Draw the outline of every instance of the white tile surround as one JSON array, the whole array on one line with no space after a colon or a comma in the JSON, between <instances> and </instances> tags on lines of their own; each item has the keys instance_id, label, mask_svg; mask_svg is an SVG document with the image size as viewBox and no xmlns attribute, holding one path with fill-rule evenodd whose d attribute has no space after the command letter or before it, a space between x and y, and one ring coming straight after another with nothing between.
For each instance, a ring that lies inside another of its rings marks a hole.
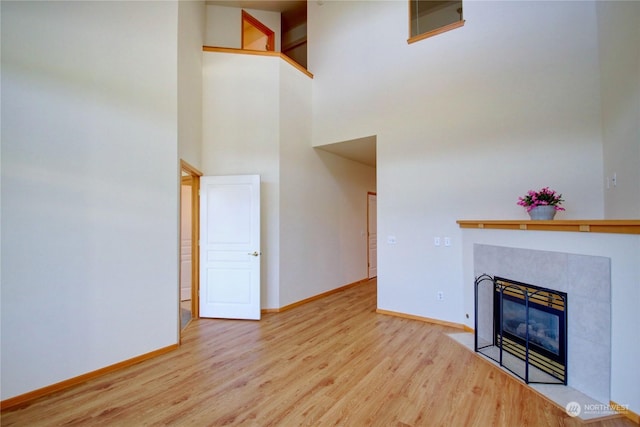
<instances>
[{"instance_id":1,"label":"white tile surround","mask_svg":"<svg viewBox=\"0 0 640 427\"><path fill-rule=\"evenodd\" d=\"M485 274L502 277L533 285L566 292L568 296L568 386L600 402L606 403L610 402L611 366L611 276L610 259L605 257L574 254L497 246L481 244L475 244L473 248L474 270L475 277ZM491 331L491 325L479 325L479 331ZM490 316L483 316L486 321Z\"/></svg>"}]
</instances>

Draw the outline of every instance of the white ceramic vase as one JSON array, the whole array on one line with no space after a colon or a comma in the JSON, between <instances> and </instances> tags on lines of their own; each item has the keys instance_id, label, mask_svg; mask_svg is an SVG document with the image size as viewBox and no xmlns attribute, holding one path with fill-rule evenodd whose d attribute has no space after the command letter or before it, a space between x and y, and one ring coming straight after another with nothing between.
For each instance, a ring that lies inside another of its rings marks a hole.
<instances>
[{"instance_id":1,"label":"white ceramic vase","mask_svg":"<svg viewBox=\"0 0 640 427\"><path fill-rule=\"evenodd\" d=\"M552 220L556 214L556 210L554 206L542 205L544 206L537 206L532 209L528 212L531 220Z\"/></svg>"}]
</instances>

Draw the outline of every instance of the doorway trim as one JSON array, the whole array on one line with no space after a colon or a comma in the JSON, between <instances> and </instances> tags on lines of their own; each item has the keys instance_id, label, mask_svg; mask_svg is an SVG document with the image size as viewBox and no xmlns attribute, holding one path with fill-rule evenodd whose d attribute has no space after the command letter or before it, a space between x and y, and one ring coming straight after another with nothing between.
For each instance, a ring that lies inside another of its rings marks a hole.
<instances>
[{"instance_id":1,"label":"doorway trim","mask_svg":"<svg viewBox=\"0 0 640 427\"><path fill-rule=\"evenodd\" d=\"M180 163L180 182L182 182L182 172L186 173L191 179L191 243L192 247L191 284L191 307L192 319L199 319L199 231L200 227L199 220L199 202L200 178L204 174L181 158ZM180 290L180 284L178 280L178 287ZM177 321L180 322L180 316Z\"/></svg>"},{"instance_id":2,"label":"doorway trim","mask_svg":"<svg viewBox=\"0 0 640 427\"><path fill-rule=\"evenodd\" d=\"M244 10L242 10L241 37L241 45L242 49L245 49L245 35L244 26L245 22L255 28L262 33L267 37L267 42L266 51L275 51L275 32L269 28L257 19L248 13Z\"/></svg>"},{"instance_id":3,"label":"doorway trim","mask_svg":"<svg viewBox=\"0 0 640 427\"><path fill-rule=\"evenodd\" d=\"M370 255L370 241L371 221L370 214L369 216L370 210L370 196L375 196L376 200L376 208L377 206L377 192L372 192L370 190L367 194L367 234L366 232L367 237L366 242L367 246L366 251L367 249L367 275L368 279L372 279L377 277L377 259L376 262L376 275L371 277L370 273L370 266L371 262ZM377 214L376 216L376 231L377 229ZM376 238L376 248L377 246L377 236ZM376 251L377 254L377 248Z\"/></svg>"}]
</instances>

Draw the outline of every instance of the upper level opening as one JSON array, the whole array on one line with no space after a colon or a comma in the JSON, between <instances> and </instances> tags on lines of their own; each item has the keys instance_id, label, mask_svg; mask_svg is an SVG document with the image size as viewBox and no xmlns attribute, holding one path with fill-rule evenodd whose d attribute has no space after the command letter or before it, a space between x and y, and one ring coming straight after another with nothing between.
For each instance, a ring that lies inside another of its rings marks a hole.
<instances>
[{"instance_id":1,"label":"upper level opening","mask_svg":"<svg viewBox=\"0 0 640 427\"><path fill-rule=\"evenodd\" d=\"M205 46L256 51L279 52L306 69L307 65L307 0L277 0L273 1L257 0L207 0L205 4L206 12Z\"/></svg>"},{"instance_id":2,"label":"upper level opening","mask_svg":"<svg viewBox=\"0 0 640 427\"><path fill-rule=\"evenodd\" d=\"M242 45L242 49L265 51L274 51L275 47L275 33L269 28L257 19L244 10L242 10L242 36L241 41Z\"/></svg>"},{"instance_id":3,"label":"upper level opening","mask_svg":"<svg viewBox=\"0 0 640 427\"><path fill-rule=\"evenodd\" d=\"M446 1L424 0L409 0L409 12L410 20L409 25L410 31L408 43L412 43L460 27L464 25L463 14L463 2L460 0Z\"/></svg>"}]
</instances>

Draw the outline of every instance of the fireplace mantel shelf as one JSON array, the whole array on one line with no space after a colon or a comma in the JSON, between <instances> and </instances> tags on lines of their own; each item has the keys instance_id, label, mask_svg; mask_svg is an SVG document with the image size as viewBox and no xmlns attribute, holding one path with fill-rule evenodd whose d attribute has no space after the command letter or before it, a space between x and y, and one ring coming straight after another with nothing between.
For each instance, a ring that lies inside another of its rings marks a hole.
<instances>
[{"instance_id":1,"label":"fireplace mantel shelf","mask_svg":"<svg viewBox=\"0 0 640 427\"><path fill-rule=\"evenodd\" d=\"M539 231L583 232L607 233L628 234L640 234L640 220L458 220L457 222L461 228L482 229L532 230Z\"/></svg>"}]
</instances>

